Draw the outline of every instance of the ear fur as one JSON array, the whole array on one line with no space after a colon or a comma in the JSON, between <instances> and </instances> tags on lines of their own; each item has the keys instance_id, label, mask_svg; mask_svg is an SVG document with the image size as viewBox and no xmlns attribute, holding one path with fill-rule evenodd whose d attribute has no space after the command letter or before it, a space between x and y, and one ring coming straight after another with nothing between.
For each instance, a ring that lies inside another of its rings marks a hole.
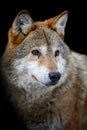
<instances>
[{"instance_id":1,"label":"ear fur","mask_svg":"<svg viewBox=\"0 0 87 130\"><path fill-rule=\"evenodd\" d=\"M15 45L20 44L25 37L29 32L31 30L33 21L29 13L30 12L25 11L27 10L23 10L21 11L20 11L14 20L12 26L9 30L8 36L9 40L9 43L14 43Z\"/></svg>"},{"instance_id":2,"label":"ear fur","mask_svg":"<svg viewBox=\"0 0 87 130\"><path fill-rule=\"evenodd\" d=\"M14 20L12 26L9 31L8 36L9 34L9 39L10 43L13 43L18 44L22 42L22 41L29 32L30 31L32 30L33 26L33 21L29 13L30 12L25 11L27 10L24 10L20 11ZM56 30L56 32L60 35L63 40L64 38L65 29L68 17L68 11L65 11L63 12L57 16L56 16L45 21L45 23L51 27L51 28Z\"/></svg>"},{"instance_id":3,"label":"ear fur","mask_svg":"<svg viewBox=\"0 0 87 130\"><path fill-rule=\"evenodd\" d=\"M14 21L12 26L13 30L15 33L19 32L23 34L24 35L28 35L26 34L30 31L32 24L33 20L32 19L28 12L25 10L23 10L19 12Z\"/></svg>"},{"instance_id":4,"label":"ear fur","mask_svg":"<svg viewBox=\"0 0 87 130\"><path fill-rule=\"evenodd\" d=\"M52 28L56 30L56 31L60 36L64 37L65 29L68 17L68 11L65 11L60 14L54 17L49 19L46 21L48 25Z\"/></svg>"},{"instance_id":5,"label":"ear fur","mask_svg":"<svg viewBox=\"0 0 87 130\"><path fill-rule=\"evenodd\" d=\"M69 12L65 11L59 15L54 24L55 24L56 31L59 33L60 36L61 34L64 35L65 31L65 29L68 17L68 13Z\"/></svg>"}]
</instances>

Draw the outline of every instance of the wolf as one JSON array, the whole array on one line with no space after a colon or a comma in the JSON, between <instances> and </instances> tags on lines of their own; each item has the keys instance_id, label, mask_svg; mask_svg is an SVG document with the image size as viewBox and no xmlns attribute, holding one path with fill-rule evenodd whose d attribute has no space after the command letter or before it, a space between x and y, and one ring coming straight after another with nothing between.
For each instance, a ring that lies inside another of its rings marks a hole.
<instances>
[{"instance_id":1,"label":"wolf","mask_svg":"<svg viewBox=\"0 0 87 130\"><path fill-rule=\"evenodd\" d=\"M87 130L87 78L86 80L87 74L87 57L85 54L81 54L70 49L70 47L66 44L64 39L66 26L68 18L68 11L66 10L62 12L56 16L52 18L47 19L43 21L33 21L31 16L27 10L21 10L17 15L14 20L8 32L8 39L6 47L4 52L1 58L1 63L0 67L1 75L4 86L3 88L9 100L17 113L19 119L23 121L28 130Z\"/></svg>"}]
</instances>

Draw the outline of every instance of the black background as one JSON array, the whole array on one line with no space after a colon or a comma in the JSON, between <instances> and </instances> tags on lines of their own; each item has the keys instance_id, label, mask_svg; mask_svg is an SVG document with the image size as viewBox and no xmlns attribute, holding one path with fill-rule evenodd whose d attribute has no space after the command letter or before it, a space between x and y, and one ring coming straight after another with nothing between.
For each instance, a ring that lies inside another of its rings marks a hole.
<instances>
[{"instance_id":1,"label":"black background","mask_svg":"<svg viewBox=\"0 0 87 130\"><path fill-rule=\"evenodd\" d=\"M40 20L44 20L55 16L62 12L63 11L68 10L69 12L68 22L67 23L65 37L65 41L71 49L80 53L82 53L87 54L87 50L86 43L87 45L86 38L86 32L87 26L86 22L87 22L86 18L87 16L86 11L87 5L85 1L84 3L84 0L44 0L39 0L41 1L35 0L19 0L5 1L3 0L1 4L0 2L0 55L2 55L4 51L5 47L7 43L7 38L8 30L10 27L14 19L18 12L24 9L28 11L29 11L30 14L34 21ZM12 107L7 100L2 91L1 86L0 89L0 129L19 130L24 130L25 128L17 118L15 113Z\"/></svg>"}]
</instances>

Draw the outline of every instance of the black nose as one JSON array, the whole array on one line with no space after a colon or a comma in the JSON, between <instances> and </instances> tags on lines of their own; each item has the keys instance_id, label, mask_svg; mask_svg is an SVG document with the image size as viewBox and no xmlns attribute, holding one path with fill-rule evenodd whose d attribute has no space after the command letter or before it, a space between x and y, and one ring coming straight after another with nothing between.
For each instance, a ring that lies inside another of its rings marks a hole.
<instances>
[{"instance_id":1,"label":"black nose","mask_svg":"<svg viewBox=\"0 0 87 130\"><path fill-rule=\"evenodd\" d=\"M50 72L49 75L49 77L52 82L56 82L60 79L61 75L59 72Z\"/></svg>"}]
</instances>

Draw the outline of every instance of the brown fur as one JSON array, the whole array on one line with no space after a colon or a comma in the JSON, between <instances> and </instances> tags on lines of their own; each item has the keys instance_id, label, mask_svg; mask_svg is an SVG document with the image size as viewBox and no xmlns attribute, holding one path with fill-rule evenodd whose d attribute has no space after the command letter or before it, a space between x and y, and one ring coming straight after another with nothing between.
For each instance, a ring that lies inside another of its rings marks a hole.
<instances>
[{"instance_id":1,"label":"brown fur","mask_svg":"<svg viewBox=\"0 0 87 130\"><path fill-rule=\"evenodd\" d=\"M19 117L26 125L29 130L86 130L87 122L87 98L86 100L87 94L87 82L85 77L87 77L87 56L79 54L70 50L70 48L65 44L64 39L65 27L66 25L68 12L66 11L55 17L41 22L34 22L28 12L23 10L23 11L19 12L14 21L8 33L8 43L5 51L2 57L1 62L1 73L2 79L5 84L5 91L9 100L10 100L14 107ZM55 78L54 76L50 78L50 72L60 73L61 74L58 80L58 82L54 82ZM59 51L59 55L56 54L56 51ZM34 53L31 51L35 51Z\"/></svg>"}]
</instances>

